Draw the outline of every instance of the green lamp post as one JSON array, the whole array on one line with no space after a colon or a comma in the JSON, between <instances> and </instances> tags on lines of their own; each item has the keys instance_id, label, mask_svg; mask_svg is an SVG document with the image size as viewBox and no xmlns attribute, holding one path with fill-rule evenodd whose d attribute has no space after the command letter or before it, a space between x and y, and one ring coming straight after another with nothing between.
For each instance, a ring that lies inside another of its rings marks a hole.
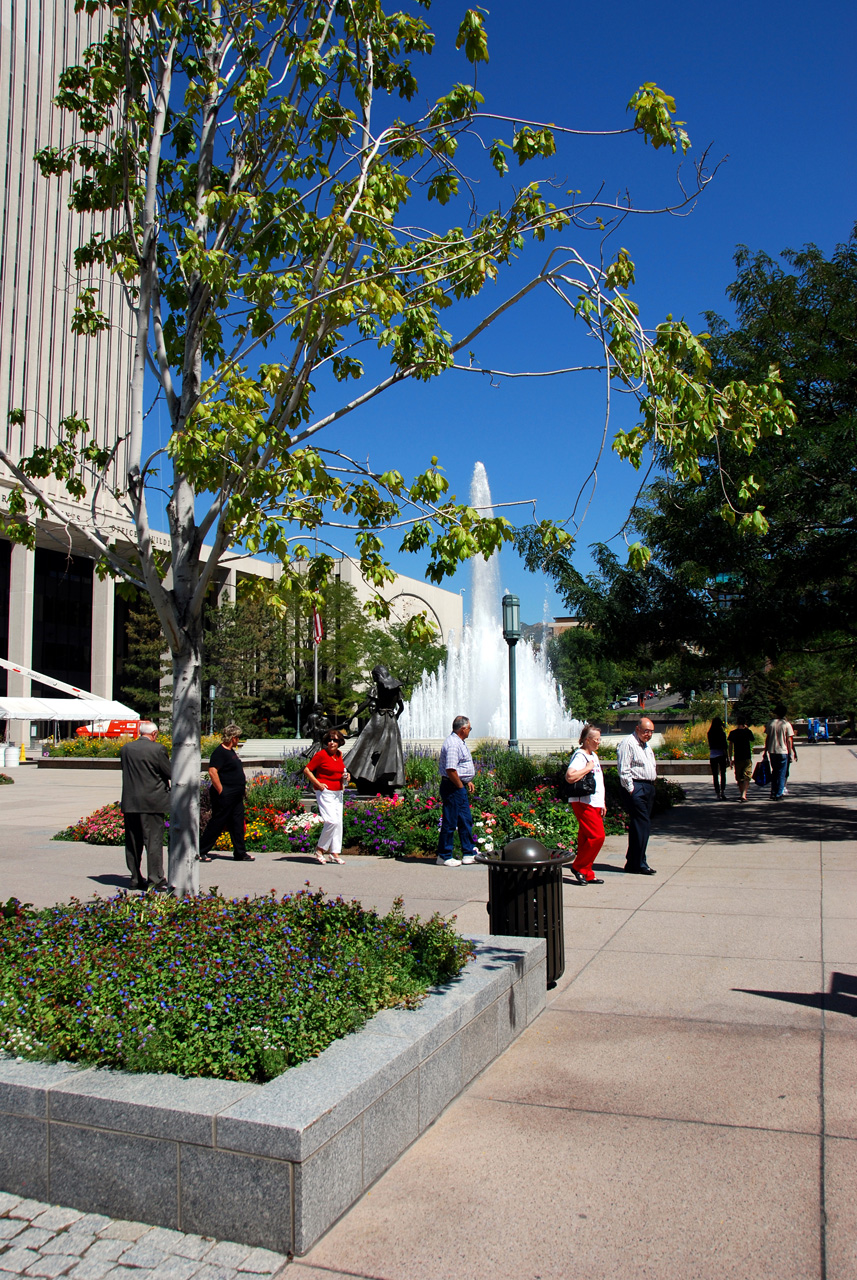
<instances>
[{"instance_id":1,"label":"green lamp post","mask_svg":"<svg viewBox=\"0 0 857 1280\"><path fill-rule=\"evenodd\" d=\"M516 674L515 647L521 636L520 623L520 602L518 596L507 594L502 598L503 637L509 648L509 716L510 720L509 741L509 751L518 752L516 708Z\"/></svg>"}]
</instances>

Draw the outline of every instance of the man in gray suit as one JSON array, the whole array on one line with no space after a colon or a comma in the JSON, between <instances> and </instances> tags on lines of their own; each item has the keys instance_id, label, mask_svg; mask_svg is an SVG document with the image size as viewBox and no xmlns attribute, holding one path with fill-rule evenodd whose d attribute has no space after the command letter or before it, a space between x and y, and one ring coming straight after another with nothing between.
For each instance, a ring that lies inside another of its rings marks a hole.
<instances>
[{"instance_id":1,"label":"man in gray suit","mask_svg":"<svg viewBox=\"0 0 857 1280\"><path fill-rule=\"evenodd\" d=\"M139 728L139 737L125 744L120 751L123 784L120 805L125 821L125 841L126 861L134 889L167 889L163 865L164 817L169 808L169 794L171 775L170 759L164 746L156 742L157 726L149 721L142 721ZM141 878L141 860L144 844L147 852L147 881Z\"/></svg>"}]
</instances>

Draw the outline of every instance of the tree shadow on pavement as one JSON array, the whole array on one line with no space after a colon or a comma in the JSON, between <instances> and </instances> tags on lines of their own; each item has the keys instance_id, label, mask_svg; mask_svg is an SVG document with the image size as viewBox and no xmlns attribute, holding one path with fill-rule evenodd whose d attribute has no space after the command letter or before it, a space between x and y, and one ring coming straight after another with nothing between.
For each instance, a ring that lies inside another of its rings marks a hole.
<instances>
[{"instance_id":1,"label":"tree shadow on pavement","mask_svg":"<svg viewBox=\"0 0 857 1280\"><path fill-rule=\"evenodd\" d=\"M122 889L130 890L131 886L131 879L128 874L114 873L105 873L107 874L91 875L87 877L90 880L102 885Z\"/></svg>"},{"instance_id":2,"label":"tree shadow on pavement","mask_svg":"<svg viewBox=\"0 0 857 1280\"><path fill-rule=\"evenodd\" d=\"M768 999L834 1012L857 1018L857 976L834 972L831 976L829 992L813 993L803 993L734 988L733 991L755 995Z\"/></svg>"},{"instance_id":3,"label":"tree shadow on pavement","mask_svg":"<svg viewBox=\"0 0 857 1280\"><path fill-rule=\"evenodd\" d=\"M801 788L792 784L789 796L775 803L767 795L755 797L747 804L711 802L707 805L694 796L695 804L675 807L653 823L653 835L665 835L693 842L711 838L724 845L776 842L831 842L857 840L857 808L831 803L804 803L809 798L818 799L818 788ZM843 784L837 784L823 791L824 798L857 798L857 788Z\"/></svg>"}]
</instances>

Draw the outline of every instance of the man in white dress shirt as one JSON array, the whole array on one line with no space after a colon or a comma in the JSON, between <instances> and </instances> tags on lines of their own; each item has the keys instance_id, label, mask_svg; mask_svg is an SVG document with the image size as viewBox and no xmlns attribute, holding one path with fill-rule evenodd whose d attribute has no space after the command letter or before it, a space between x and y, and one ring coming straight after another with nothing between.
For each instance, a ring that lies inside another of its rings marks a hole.
<instances>
[{"instance_id":1,"label":"man in white dress shirt","mask_svg":"<svg viewBox=\"0 0 857 1280\"><path fill-rule=\"evenodd\" d=\"M627 873L652 875L657 872L647 864L646 853L650 833L651 817L655 794L656 764L650 741L654 728L652 721L644 717L639 722L634 732L620 742L617 748L617 762L624 806L630 820L625 869Z\"/></svg>"},{"instance_id":2,"label":"man in white dress shirt","mask_svg":"<svg viewBox=\"0 0 857 1280\"><path fill-rule=\"evenodd\" d=\"M462 715L454 719L451 733L442 744L439 763L441 777L440 792L443 808L436 863L448 867L474 863L477 850L473 836L469 794L473 792L474 763L466 742L471 730L469 719ZM456 828L459 834L463 855L460 860L455 858L453 844Z\"/></svg>"}]
</instances>

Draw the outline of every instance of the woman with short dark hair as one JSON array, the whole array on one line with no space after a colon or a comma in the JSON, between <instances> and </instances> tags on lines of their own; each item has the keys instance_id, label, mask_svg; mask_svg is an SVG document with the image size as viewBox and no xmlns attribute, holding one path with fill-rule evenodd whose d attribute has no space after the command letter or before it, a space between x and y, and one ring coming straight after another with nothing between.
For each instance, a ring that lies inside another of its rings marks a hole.
<instances>
[{"instance_id":1,"label":"woman with short dark hair","mask_svg":"<svg viewBox=\"0 0 857 1280\"><path fill-rule=\"evenodd\" d=\"M252 861L256 860L246 851L244 798L246 789L246 780L243 765L236 751L241 735L241 726L231 723L226 725L221 735L221 744L212 751L208 770L211 781L210 791L212 812L200 841L200 862L212 862L211 852L220 836L228 830L231 839L234 859L240 861Z\"/></svg>"},{"instance_id":2,"label":"woman with short dark hair","mask_svg":"<svg viewBox=\"0 0 857 1280\"><path fill-rule=\"evenodd\" d=\"M342 732L334 729L327 732L322 749L316 752L303 771L314 791L318 812L324 822L318 839L315 860L322 865L327 861L344 865L344 860L341 856L343 832L343 788L349 777L341 751L345 738Z\"/></svg>"}]
</instances>

